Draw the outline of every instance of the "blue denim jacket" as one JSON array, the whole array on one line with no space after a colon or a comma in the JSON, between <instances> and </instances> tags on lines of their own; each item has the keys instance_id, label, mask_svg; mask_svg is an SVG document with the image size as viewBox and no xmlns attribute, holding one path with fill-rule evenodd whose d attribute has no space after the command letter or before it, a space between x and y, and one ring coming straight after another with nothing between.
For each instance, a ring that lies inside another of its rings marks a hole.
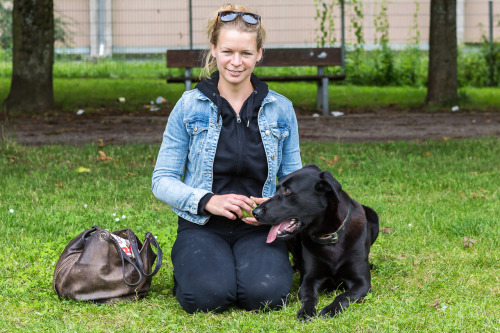
<instances>
[{"instance_id":1,"label":"blue denim jacket","mask_svg":"<svg viewBox=\"0 0 500 333\"><path fill-rule=\"evenodd\" d=\"M222 120L217 121L217 107L213 102L197 89L185 92L174 108L169 117L163 137L152 179L152 191L158 199L171 206L177 215L187 220L201 225L206 223L209 217L197 215L199 201L205 195L211 192L213 180L213 164L218 141L222 125ZM290 173L302 167L300 154L298 128L295 113L291 102L280 94L270 90L261 105L258 116L258 123L267 158L268 168L268 175L262 191L262 197L269 197L275 194L276 188L276 178L280 179Z\"/></svg>"}]
</instances>

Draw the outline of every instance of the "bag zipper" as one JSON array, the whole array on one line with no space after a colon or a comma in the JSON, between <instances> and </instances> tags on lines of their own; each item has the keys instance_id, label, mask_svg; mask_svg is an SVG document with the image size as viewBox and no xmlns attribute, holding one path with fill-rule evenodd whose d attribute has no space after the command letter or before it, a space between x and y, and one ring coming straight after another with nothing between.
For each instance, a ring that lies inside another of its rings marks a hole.
<instances>
[{"instance_id":1,"label":"bag zipper","mask_svg":"<svg viewBox=\"0 0 500 333\"><path fill-rule=\"evenodd\" d=\"M57 276L62 269L68 264L70 263L71 259L73 259L74 256L78 254L81 254L81 252L76 252L71 254L64 260L56 271L55 275L57 278Z\"/></svg>"}]
</instances>

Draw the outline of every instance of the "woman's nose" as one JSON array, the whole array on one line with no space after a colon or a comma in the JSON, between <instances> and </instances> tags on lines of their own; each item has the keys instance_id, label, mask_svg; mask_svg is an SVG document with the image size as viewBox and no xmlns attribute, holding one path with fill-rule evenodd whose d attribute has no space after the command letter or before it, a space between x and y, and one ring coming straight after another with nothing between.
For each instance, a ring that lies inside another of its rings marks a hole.
<instances>
[{"instance_id":1,"label":"woman's nose","mask_svg":"<svg viewBox=\"0 0 500 333\"><path fill-rule=\"evenodd\" d=\"M241 57L239 53L235 52L234 54L233 52L232 62L231 60L232 64L232 65L237 66L239 66L241 63Z\"/></svg>"}]
</instances>

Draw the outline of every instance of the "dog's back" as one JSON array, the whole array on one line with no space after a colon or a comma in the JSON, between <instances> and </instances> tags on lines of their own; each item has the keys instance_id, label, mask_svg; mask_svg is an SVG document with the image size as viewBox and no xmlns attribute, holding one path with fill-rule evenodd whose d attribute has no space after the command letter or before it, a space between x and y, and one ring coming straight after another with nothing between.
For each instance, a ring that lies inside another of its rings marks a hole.
<instances>
[{"instance_id":1,"label":"dog's back","mask_svg":"<svg viewBox=\"0 0 500 333\"><path fill-rule=\"evenodd\" d=\"M378 236L379 230L379 218L376 212L371 208L367 206L362 205L365 211L365 214L370 228L371 236L371 244L372 246Z\"/></svg>"}]
</instances>

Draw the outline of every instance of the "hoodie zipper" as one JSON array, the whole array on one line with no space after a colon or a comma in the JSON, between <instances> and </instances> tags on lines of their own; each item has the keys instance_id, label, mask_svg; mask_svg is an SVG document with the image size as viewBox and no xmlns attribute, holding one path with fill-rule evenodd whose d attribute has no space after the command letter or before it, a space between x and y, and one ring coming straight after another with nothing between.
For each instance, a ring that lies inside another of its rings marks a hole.
<instances>
[{"instance_id":1,"label":"hoodie zipper","mask_svg":"<svg viewBox=\"0 0 500 333\"><path fill-rule=\"evenodd\" d=\"M239 113L237 113L236 116L237 123L236 128L236 132L238 148L239 149L237 167L235 174L241 174L241 171L243 163L243 156L244 152L243 143L243 132L242 134L243 129L240 125L242 122L241 117ZM240 181L239 177L236 177L236 184L235 188L239 190L240 183L239 185Z\"/></svg>"}]
</instances>

